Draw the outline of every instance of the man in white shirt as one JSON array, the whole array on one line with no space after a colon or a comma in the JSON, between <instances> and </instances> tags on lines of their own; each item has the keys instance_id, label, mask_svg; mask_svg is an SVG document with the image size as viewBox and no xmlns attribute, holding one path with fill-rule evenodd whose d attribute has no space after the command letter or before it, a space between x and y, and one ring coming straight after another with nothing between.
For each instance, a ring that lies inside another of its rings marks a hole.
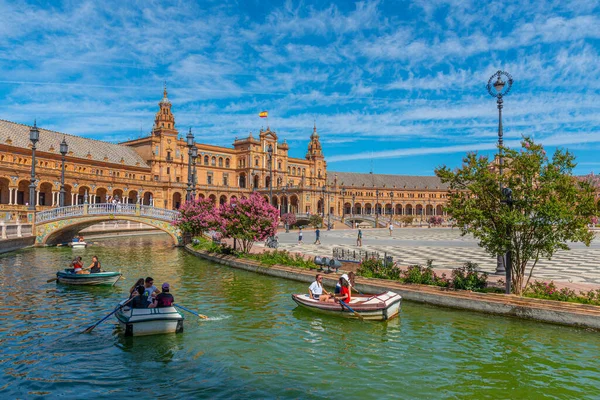
<instances>
[{"instance_id":1,"label":"man in white shirt","mask_svg":"<svg viewBox=\"0 0 600 400\"><path fill-rule=\"evenodd\" d=\"M394 223L390 222L389 227L389 235L392 236L393 230L393 224Z\"/></svg>"},{"instance_id":2,"label":"man in white shirt","mask_svg":"<svg viewBox=\"0 0 600 400\"><path fill-rule=\"evenodd\" d=\"M322 283L323 278L321 274L317 274L315 278L315 282L312 283L309 287L309 297L312 299L324 302L333 301L333 297L323 288Z\"/></svg>"}]
</instances>

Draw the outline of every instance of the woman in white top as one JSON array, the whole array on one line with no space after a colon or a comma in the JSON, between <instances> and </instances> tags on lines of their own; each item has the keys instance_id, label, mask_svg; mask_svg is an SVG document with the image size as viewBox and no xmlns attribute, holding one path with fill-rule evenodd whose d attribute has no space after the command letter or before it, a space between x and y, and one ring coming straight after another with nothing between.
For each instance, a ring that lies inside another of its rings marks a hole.
<instances>
[{"instance_id":1,"label":"woman in white top","mask_svg":"<svg viewBox=\"0 0 600 400\"><path fill-rule=\"evenodd\" d=\"M315 278L315 282L312 283L309 287L309 298L317 300L323 302L334 302L333 296L324 289L322 285L322 280L323 278L321 274L317 274Z\"/></svg>"}]
</instances>

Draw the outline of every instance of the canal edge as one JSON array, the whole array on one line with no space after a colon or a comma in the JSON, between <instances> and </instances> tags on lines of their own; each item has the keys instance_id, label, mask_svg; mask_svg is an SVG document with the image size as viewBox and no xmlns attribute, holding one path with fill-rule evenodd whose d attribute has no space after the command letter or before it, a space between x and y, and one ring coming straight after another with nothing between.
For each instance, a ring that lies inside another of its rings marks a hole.
<instances>
[{"instance_id":1,"label":"canal edge","mask_svg":"<svg viewBox=\"0 0 600 400\"><path fill-rule=\"evenodd\" d=\"M589 305L531 298L522 298L500 294L486 293L478 293L467 291L456 291L430 286L413 284L409 285L373 278L365 278L356 276L356 286L361 292L374 293L386 291L393 291L400 294L404 300L431 305L498 315L508 316L567 326L600 330L600 306ZM195 256L227 266L260 274L308 283L312 282L317 270L305 270L281 265L265 266L254 260L241 259L234 256L211 254L201 250L194 249L188 244L184 249ZM332 278L327 273L321 273L328 284L335 285L339 275Z\"/></svg>"}]
</instances>

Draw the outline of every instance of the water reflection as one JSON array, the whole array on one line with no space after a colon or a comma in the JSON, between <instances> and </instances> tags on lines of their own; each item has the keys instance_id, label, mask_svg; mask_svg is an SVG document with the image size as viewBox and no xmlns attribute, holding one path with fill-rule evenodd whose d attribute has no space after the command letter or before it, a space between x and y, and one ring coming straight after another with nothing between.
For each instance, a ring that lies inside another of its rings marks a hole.
<instances>
[{"instance_id":1,"label":"water reflection","mask_svg":"<svg viewBox=\"0 0 600 400\"><path fill-rule=\"evenodd\" d=\"M73 251L66 248L30 249L0 257L0 362L4 370L0 378L0 393L9 398L30 397L35 393L72 398L128 396L238 398L339 398L342 389L353 397L375 398L456 397L462 398L509 397L591 398L599 396L599 369L596 358L600 351L600 340L597 333L507 318L500 318L404 303L400 317L382 324L325 316L297 307L289 295L306 291L306 284L287 281L211 264L172 247L167 236L110 239L82 251L85 260L97 253L106 268L122 269L127 279L113 288L64 286L45 282L72 259ZM177 302L212 318L206 322L186 313L183 334L127 338L120 335L114 317L97 327L90 335L79 333L111 311L137 278L151 275L157 283L170 282Z\"/></svg>"}]
</instances>

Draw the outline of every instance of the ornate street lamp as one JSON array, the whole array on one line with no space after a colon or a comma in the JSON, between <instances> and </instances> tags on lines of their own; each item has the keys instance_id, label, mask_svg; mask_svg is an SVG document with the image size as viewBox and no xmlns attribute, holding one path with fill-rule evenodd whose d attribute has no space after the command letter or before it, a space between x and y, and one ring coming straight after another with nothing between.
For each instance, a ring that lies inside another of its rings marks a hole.
<instances>
[{"instance_id":1,"label":"ornate street lamp","mask_svg":"<svg viewBox=\"0 0 600 400\"><path fill-rule=\"evenodd\" d=\"M502 149L503 143L503 130L502 119L503 97L509 93L512 87L513 81L512 76L507 72L499 70L489 78L487 85L487 90L489 94L497 99L497 106L499 114L498 137L498 142L499 152L498 156L499 170L499 174L501 177L503 170L503 153ZM496 274L507 274L507 288L509 284L508 279L508 275L510 272L506 271L504 263L503 256L498 256L497 261ZM506 82L502 80L503 75L506 80ZM502 191L502 183L500 188Z\"/></svg>"},{"instance_id":2,"label":"ornate street lamp","mask_svg":"<svg viewBox=\"0 0 600 400\"><path fill-rule=\"evenodd\" d=\"M65 186L64 182L65 178L65 158L68 151L68 145L64 137L60 145L60 152L62 156L61 177L61 182L59 198L59 206L64 208L65 204Z\"/></svg>"},{"instance_id":3,"label":"ornate street lamp","mask_svg":"<svg viewBox=\"0 0 600 400\"><path fill-rule=\"evenodd\" d=\"M322 187L322 216L324 219L325 215L325 201L326 189L324 184Z\"/></svg>"},{"instance_id":4,"label":"ornate street lamp","mask_svg":"<svg viewBox=\"0 0 600 400\"><path fill-rule=\"evenodd\" d=\"M196 196L197 173L196 166L196 161L198 157L198 150L196 146L192 147L191 155L192 159L192 184L191 199L195 200Z\"/></svg>"},{"instance_id":5,"label":"ornate street lamp","mask_svg":"<svg viewBox=\"0 0 600 400\"><path fill-rule=\"evenodd\" d=\"M391 200L391 206L390 223L391 223L393 218L394 212L394 205L393 201L394 193L392 192L389 193Z\"/></svg>"},{"instance_id":6,"label":"ornate street lamp","mask_svg":"<svg viewBox=\"0 0 600 400\"><path fill-rule=\"evenodd\" d=\"M378 222L379 212L378 207L378 203L379 191L377 188L376 193L376 203L375 207L376 221L376 228L379 227Z\"/></svg>"},{"instance_id":7,"label":"ornate street lamp","mask_svg":"<svg viewBox=\"0 0 600 400\"><path fill-rule=\"evenodd\" d=\"M505 256L506 264L506 277L505 294L511 294L512 266L512 250L509 244L509 248L507 251ZM501 202L507 204L510 210L513 211L514 201L512 195L512 189L506 187L501 190L503 199ZM507 232L510 242L511 231Z\"/></svg>"},{"instance_id":8,"label":"ornate street lamp","mask_svg":"<svg viewBox=\"0 0 600 400\"><path fill-rule=\"evenodd\" d=\"M36 121L34 121L34 126L30 128L30 140L32 144L32 153L31 176L31 181L29 187L29 205L28 209L32 211L36 211L36 188L35 169L36 163L35 158L36 144L39 140L39 131L36 125Z\"/></svg>"},{"instance_id":9,"label":"ornate street lamp","mask_svg":"<svg viewBox=\"0 0 600 400\"><path fill-rule=\"evenodd\" d=\"M354 193L352 196L351 212L351 216L354 217L355 198L356 197Z\"/></svg>"},{"instance_id":10,"label":"ornate street lamp","mask_svg":"<svg viewBox=\"0 0 600 400\"><path fill-rule=\"evenodd\" d=\"M273 184L272 171L272 164L273 148L271 144L269 144L267 149L269 165L269 202L271 206L272 204L272 188Z\"/></svg>"},{"instance_id":11,"label":"ornate street lamp","mask_svg":"<svg viewBox=\"0 0 600 400\"><path fill-rule=\"evenodd\" d=\"M346 192L345 188L343 188L341 189L342 203L342 213L341 220L342 224L344 222L345 210L345 198Z\"/></svg>"},{"instance_id":12,"label":"ornate street lamp","mask_svg":"<svg viewBox=\"0 0 600 400\"><path fill-rule=\"evenodd\" d=\"M186 201L190 201L191 197L192 177L192 149L194 146L194 136L190 128L188 133L186 136L186 142L188 149L188 178L186 194Z\"/></svg>"}]
</instances>

